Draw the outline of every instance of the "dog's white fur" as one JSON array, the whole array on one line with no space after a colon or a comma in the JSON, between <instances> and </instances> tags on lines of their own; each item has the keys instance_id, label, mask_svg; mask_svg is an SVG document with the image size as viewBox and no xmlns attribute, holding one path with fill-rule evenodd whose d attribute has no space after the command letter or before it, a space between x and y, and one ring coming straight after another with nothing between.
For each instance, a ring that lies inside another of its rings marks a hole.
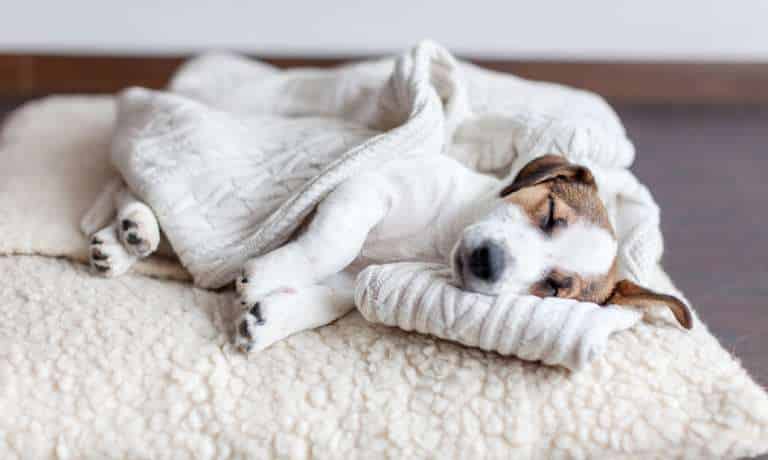
<instances>
[{"instance_id":1,"label":"dog's white fur","mask_svg":"<svg viewBox=\"0 0 768 460\"><path fill-rule=\"evenodd\" d=\"M309 224L296 238L271 252L247 261L235 283L238 305L243 309L237 324L236 345L245 350L262 349L293 333L326 324L347 313L353 306L346 289L339 289L340 284L349 287L352 275L369 264L411 260L430 262L449 262L453 252L491 238L502 245L510 262L502 277L493 283L465 279L465 287L479 292L496 293L503 289L524 293L547 269L556 265L585 273L602 273L608 270L616 253L616 242L605 230L586 225L577 225L552 239L545 238L516 205L499 198L500 181L471 170L444 155L393 161L341 184L321 202ZM157 222L150 209L124 189L115 194L118 207L117 221L97 233L92 248L92 264L105 275L112 276L124 273L138 257L144 257L156 249L160 234ZM109 256L106 260L93 258L96 251ZM592 248L588 254L579 248ZM426 170L437 174L422 174Z\"/></svg>"},{"instance_id":2,"label":"dog's white fur","mask_svg":"<svg viewBox=\"0 0 768 460\"><path fill-rule=\"evenodd\" d=\"M551 257L551 264L565 271L578 273L582 275L600 275L609 271L615 259L618 248L618 242L606 229L581 221L577 221L560 233L554 236L549 242L550 247L546 254Z\"/></svg>"},{"instance_id":3,"label":"dog's white fur","mask_svg":"<svg viewBox=\"0 0 768 460\"><path fill-rule=\"evenodd\" d=\"M502 278L489 282L475 278L463 278L462 283L464 288L477 292L493 295L506 291L521 293L526 292L532 284L539 280L550 270L556 267L563 270L589 276L604 274L611 268L617 252L617 242L607 230L584 221L577 221L551 237L547 237L533 225L523 210L517 205L502 201L487 215L477 222L466 228L461 239L456 243L455 252L478 247L485 242L492 241L505 248L505 269ZM461 277L460 269L454 268L454 272ZM453 256L450 260L454 262L457 258Z\"/></svg>"}]
</instances>

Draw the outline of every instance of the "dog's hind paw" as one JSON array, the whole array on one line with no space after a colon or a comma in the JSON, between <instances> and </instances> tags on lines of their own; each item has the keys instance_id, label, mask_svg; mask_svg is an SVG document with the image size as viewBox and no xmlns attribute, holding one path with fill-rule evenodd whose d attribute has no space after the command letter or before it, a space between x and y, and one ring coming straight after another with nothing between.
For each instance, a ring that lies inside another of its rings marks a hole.
<instances>
[{"instance_id":1,"label":"dog's hind paw","mask_svg":"<svg viewBox=\"0 0 768 460\"><path fill-rule=\"evenodd\" d=\"M160 242L160 230L157 222L154 216L148 208L144 209L140 208L119 216L117 227L119 239L127 251L135 256L143 258L148 256L156 250Z\"/></svg>"},{"instance_id":2,"label":"dog's hind paw","mask_svg":"<svg viewBox=\"0 0 768 460\"><path fill-rule=\"evenodd\" d=\"M296 290L289 288L281 288L255 301L250 301L242 295L236 297L237 306L243 310L235 323L234 345L244 352L260 351L287 336L285 329L286 312L296 300Z\"/></svg>"},{"instance_id":3,"label":"dog's hind paw","mask_svg":"<svg viewBox=\"0 0 768 460\"><path fill-rule=\"evenodd\" d=\"M121 275L128 271L136 260L136 256L129 254L117 238L116 230L113 225L105 228L96 233L91 237L89 251L89 257L90 265L95 273L101 276L108 277L112 277Z\"/></svg>"},{"instance_id":4,"label":"dog's hind paw","mask_svg":"<svg viewBox=\"0 0 768 460\"><path fill-rule=\"evenodd\" d=\"M237 327L235 337L235 345L242 351L247 353L256 350L259 346L259 329L266 325L267 321L262 314L261 303L258 302L244 311L241 315L237 323Z\"/></svg>"}]
</instances>

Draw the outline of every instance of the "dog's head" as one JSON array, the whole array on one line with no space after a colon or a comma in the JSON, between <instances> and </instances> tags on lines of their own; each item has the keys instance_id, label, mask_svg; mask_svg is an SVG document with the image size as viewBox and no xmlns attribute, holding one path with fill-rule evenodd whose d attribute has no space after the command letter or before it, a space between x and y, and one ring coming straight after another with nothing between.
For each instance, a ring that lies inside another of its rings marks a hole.
<instances>
[{"instance_id":1,"label":"dog's head","mask_svg":"<svg viewBox=\"0 0 768 460\"><path fill-rule=\"evenodd\" d=\"M455 277L465 290L492 295L509 292L547 297L561 297L603 304L618 304L645 307L662 304L670 308L681 325L689 329L692 324L691 314L686 305L675 297L658 294L626 280L617 280L617 240L606 209L599 196L593 175L588 168L570 163L558 156L548 155L532 161L521 170L512 183L502 189L491 212L466 228L454 247L451 262Z\"/></svg>"}]
</instances>

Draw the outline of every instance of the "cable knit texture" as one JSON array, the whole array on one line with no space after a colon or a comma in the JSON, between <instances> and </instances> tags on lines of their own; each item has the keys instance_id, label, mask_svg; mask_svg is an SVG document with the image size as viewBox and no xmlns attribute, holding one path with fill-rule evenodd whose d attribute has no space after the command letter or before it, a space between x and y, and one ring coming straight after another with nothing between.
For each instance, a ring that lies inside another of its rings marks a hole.
<instances>
[{"instance_id":1,"label":"cable knit texture","mask_svg":"<svg viewBox=\"0 0 768 460\"><path fill-rule=\"evenodd\" d=\"M282 78L277 86L261 78L248 81L250 92L240 95L249 101L223 111L201 94L196 95L208 105L181 95L136 89L123 92L118 99L118 118L112 144L112 161L133 191L154 209L159 221L182 263L201 287L219 287L229 284L247 260L275 248L288 239L324 196L343 181L374 163L399 156L440 154L455 125L466 116L464 89L456 80L457 64L449 52L427 41L398 57L384 84L363 95L336 92L345 79L325 79L325 85L317 83L315 75L302 75L290 80ZM183 85L190 78L181 74L172 85L172 90L182 94L191 91ZM262 113L248 104L279 103ZM301 111L280 108L301 103ZM364 108L364 118L356 118ZM357 109L346 114L350 105ZM223 69L206 69L218 73Z\"/></svg>"},{"instance_id":2,"label":"cable knit texture","mask_svg":"<svg viewBox=\"0 0 768 460\"><path fill-rule=\"evenodd\" d=\"M366 268L358 277L356 285L355 302L361 314L370 321L430 334L505 355L513 355L523 359L568 367L573 370L580 369L602 354L610 335L635 325L640 318L641 314L625 308L602 307L592 303L563 299L544 299L532 296L503 295L494 297L464 292L450 283L450 271L441 264L396 263Z\"/></svg>"}]
</instances>

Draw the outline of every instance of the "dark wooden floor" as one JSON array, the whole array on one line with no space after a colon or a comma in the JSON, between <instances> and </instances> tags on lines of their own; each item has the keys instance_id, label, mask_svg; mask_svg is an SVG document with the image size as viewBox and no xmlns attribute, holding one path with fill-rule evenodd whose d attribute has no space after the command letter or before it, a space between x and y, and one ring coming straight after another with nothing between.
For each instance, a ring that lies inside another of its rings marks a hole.
<instances>
[{"instance_id":1,"label":"dark wooden floor","mask_svg":"<svg viewBox=\"0 0 768 460\"><path fill-rule=\"evenodd\" d=\"M736 354L761 385L768 386L768 218L768 107L662 107L620 107L619 111L637 148L636 173L651 189L662 208L662 225L665 237L664 266L725 347Z\"/></svg>"},{"instance_id":2,"label":"dark wooden floor","mask_svg":"<svg viewBox=\"0 0 768 460\"><path fill-rule=\"evenodd\" d=\"M665 266L678 285L687 295L704 320L727 348L741 358L748 369L763 386L768 384L768 106L619 106L618 110L637 148L638 154L634 169L638 176L649 185L662 207L662 220L666 243ZM0 117L21 101L0 100Z\"/></svg>"}]
</instances>

